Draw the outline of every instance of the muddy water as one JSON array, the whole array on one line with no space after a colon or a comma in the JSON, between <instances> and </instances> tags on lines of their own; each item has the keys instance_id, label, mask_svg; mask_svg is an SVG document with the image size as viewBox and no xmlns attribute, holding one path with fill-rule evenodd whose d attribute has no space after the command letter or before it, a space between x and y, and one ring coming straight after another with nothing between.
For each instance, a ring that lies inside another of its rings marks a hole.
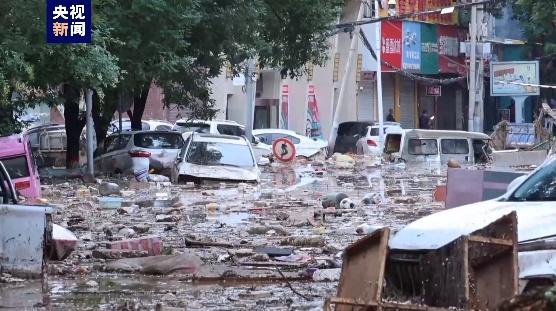
<instances>
[{"instance_id":1,"label":"muddy water","mask_svg":"<svg viewBox=\"0 0 556 311\"><path fill-rule=\"evenodd\" d=\"M414 169L394 166L378 168L359 167L353 170L329 170L325 175L316 174L310 166L300 165L295 167L266 168L259 186L223 184L197 189L176 186L139 190L127 201L152 196L157 192L165 191L184 207L173 211L180 220L170 223L156 223L154 215L167 212L170 207L147 207L129 215L110 210L100 210L92 199L74 197L77 185L59 184L46 192L50 201L60 206L54 218L57 223L65 223L73 217L80 216L85 219L73 230L80 237L92 238L88 243L97 243L106 240L104 226L115 225L130 227L135 224L144 224L150 227L148 234L156 234L162 238L165 246L173 252L185 250L184 236L192 236L198 239L241 244L264 245L277 245L284 236L272 231L261 235L247 234L247 229L254 225L275 225L284 227L291 236L323 235L328 249L339 251L361 236L355 235L355 227L364 223L377 226L387 226L396 230L413 220L442 209L441 205L432 201L432 192L436 185L444 181L444 173L425 168ZM151 310L158 304L166 307L185 308L189 310L320 310L325 298L335 293L336 282L292 282L292 286L311 300L296 295L283 283L232 284L223 282L211 284L199 284L183 278L171 276L158 277L129 274L106 274L95 268L105 260L91 258L91 251L84 248L84 244L64 263L49 264L53 271L43 283L35 281L6 285L0 283L0 306L18 309L33 308L52 310L122 310L122 306L132 309ZM341 216L327 216L324 223L316 227L308 225L306 221L320 205L319 199L329 192L344 192L357 204L356 209ZM228 250L216 248L193 249L207 265L219 263L234 265L223 259ZM333 258L335 253L326 252L319 248L296 248L294 253ZM367 206L361 204L362 198L370 192L382 198L380 203ZM68 208L68 204L91 202L91 206ZM280 213L290 215L287 220L277 220Z\"/></svg>"}]
</instances>

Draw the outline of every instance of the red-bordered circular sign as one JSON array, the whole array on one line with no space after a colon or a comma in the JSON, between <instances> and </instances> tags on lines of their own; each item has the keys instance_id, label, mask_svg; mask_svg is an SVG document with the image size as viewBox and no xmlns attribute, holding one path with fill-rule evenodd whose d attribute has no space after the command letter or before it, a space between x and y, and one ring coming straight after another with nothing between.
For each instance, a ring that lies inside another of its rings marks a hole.
<instances>
[{"instance_id":1,"label":"red-bordered circular sign","mask_svg":"<svg viewBox=\"0 0 556 311\"><path fill-rule=\"evenodd\" d=\"M281 138L275 140L272 145L272 151L275 158L283 162L287 162L291 161L295 159L296 153L295 144L294 146L293 142L286 138Z\"/></svg>"}]
</instances>

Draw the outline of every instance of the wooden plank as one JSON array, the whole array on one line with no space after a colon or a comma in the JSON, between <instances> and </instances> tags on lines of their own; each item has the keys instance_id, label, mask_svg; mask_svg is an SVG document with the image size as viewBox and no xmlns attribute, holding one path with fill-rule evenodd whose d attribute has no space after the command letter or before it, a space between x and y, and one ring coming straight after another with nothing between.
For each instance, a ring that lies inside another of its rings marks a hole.
<instances>
[{"instance_id":1,"label":"wooden plank","mask_svg":"<svg viewBox=\"0 0 556 311\"><path fill-rule=\"evenodd\" d=\"M473 236L468 236L468 241L481 243L494 244L506 246L514 246L514 241L510 240L494 238L490 238L481 236L477 236L471 235Z\"/></svg>"},{"instance_id":2,"label":"wooden plank","mask_svg":"<svg viewBox=\"0 0 556 311\"><path fill-rule=\"evenodd\" d=\"M375 302L371 301L365 301L361 299L353 298L332 297L328 299L331 304L342 305L358 306L371 307L378 308L379 304ZM338 309L337 307L336 310Z\"/></svg>"}]
</instances>

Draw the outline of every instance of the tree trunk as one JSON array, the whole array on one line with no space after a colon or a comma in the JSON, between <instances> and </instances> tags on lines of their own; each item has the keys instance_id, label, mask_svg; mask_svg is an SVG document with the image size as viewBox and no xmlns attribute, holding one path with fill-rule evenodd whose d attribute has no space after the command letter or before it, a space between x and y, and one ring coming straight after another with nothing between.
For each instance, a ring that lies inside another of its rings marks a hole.
<instances>
[{"instance_id":1,"label":"tree trunk","mask_svg":"<svg viewBox=\"0 0 556 311\"><path fill-rule=\"evenodd\" d=\"M116 110L117 102L117 91L107 91L103 103L100 99L96 91L93 94L93 102L92 111L95 130L97 146L103 143L106 137L107 131L113 116Z\"/></svg>"},{"instance_id":2,"label":"tree trunk","mask_svg":"<svg viewBox=\"0 0 556 311\"><path fill-rule=\"evenodd\" d=\"M139 94L135 93L133 100L133 113L131 117L131 126L132 130L141 130L142 128L141 120L144 112L147 99L151 83L150 81L143 85Z\"/></svg>"},{"instance_id":3,"label":"tree trunk","mask_svg":"<svg viewBox=\"0 0 556 311\"><path fill-rule=\"evenodd\" d=\"M66 168L77 168L79 165L79 160L80 138L81 132L85 125L85 117L80 116L79 105L79 91L71 86L69 85L64 85L62 97L64 98L64 112L66 135L67 140L66 145Z\"/></svg>"}]
</instances>

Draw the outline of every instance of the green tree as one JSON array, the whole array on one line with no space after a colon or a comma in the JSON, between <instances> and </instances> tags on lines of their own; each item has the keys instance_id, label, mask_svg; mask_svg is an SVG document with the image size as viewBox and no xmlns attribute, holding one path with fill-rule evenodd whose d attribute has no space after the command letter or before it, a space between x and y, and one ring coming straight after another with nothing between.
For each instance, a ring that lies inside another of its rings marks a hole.
<instances>
[{"instance_id":1,"label":"green tree","mask_svg":"<svg viewBox=\"0 0 556 311\"><path fill-rule=\"evenodd\" d=\"M85 89L92 88L101 91L106 88L114 86L118 79L119 71L115 57L106 50L105 45L108 34L103 28L101 22L95 31L93 44L67 45L46 44L44 40L45 22L45 2L37 0L30 1L6 0L0 3L0 22L3 30L0 34L0 70L1 100L8 114L18 113L26 107L39 102L53 104L63 104L67 138L67 166L72 167L77 164L79 152L79 137L85 121L80 117L79 104L80 96ZM12 128L5 128L12 131L18 124L12 116ZM18 95L16 100L11 100L14 92Z\"/></svg>"}]
</instances>

